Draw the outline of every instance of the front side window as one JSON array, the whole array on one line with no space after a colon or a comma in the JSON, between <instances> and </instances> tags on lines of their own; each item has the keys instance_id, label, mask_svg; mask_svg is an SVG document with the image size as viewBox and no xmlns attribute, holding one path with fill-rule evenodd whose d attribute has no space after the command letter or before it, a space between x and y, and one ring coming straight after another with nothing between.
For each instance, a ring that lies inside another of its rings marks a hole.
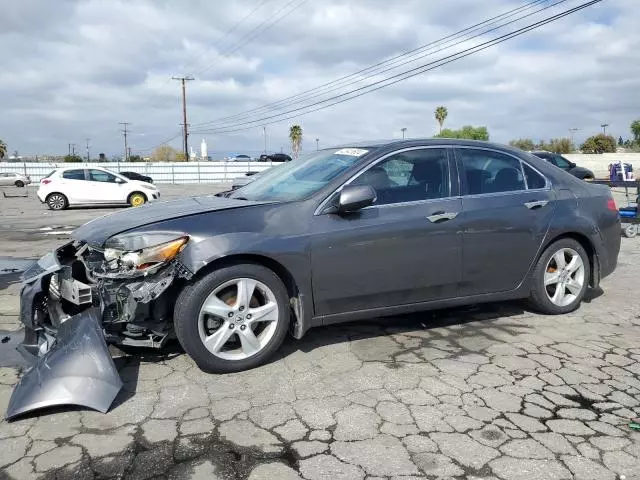
<instances>
[{"instance_id":1,"label":"front side window","mask_svg":"<svg viewBox=\"0 0 640 480\"><path fill-rule=\"evenodd\" d=\"M116 176L105 171L92 169L93 170L89 170L90 178L91 181L110 183L116 183Z\"/></svg>"},{"instance_id":2,"label":"front side window","mask_svg":"<svg viewBox=\"0 0 640 480\"><path fill-rule=\"evenodd\" d=\"M471 195L525 190L526 188L520 161L516 158L494 151L475 149L458 149L462 165L462 174L466 180L468 194Z\"/></svg>"},{"instance_id":3,"label":"front side window","mask_svg":"<svg viewBox=\"0 0 640 480\"><path fill-rule=\"evenodd\" d=\"M392 204L442 198L450 196L450 188L448 162L446 149L438 148L430 148L426 149L418 149L397 153L374 165L357 177L351 184L356 185L370 185L376 190L377 198L375 205Z\"/></svg>"},{"instance_id":4,"label":"front side window","mask_svg":"<svg viewBox=\"0 0 640 480\"><path fill-rule=\"evenodd\" d=\"M63 172L62 177L65 179L81 180L85 180L85 177L84 170L80 169L76 170L68 170Z\"/></svg>"}]
</instances>

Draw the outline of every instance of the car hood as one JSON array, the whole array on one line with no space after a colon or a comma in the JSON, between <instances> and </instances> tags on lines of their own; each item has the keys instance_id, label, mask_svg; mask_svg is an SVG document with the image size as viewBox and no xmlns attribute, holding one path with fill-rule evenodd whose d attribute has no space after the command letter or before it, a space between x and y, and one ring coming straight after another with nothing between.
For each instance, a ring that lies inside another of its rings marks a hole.
<instances>
[{"instance_id":1,"label":"car hood","mask_svg":"<svg viewBox=\"0 0 640 480\"><path fill-rule=\"evenodd\" d=\"M257 202L224 198L213 196L203 196L186 198L170 201L149 203L137 208L132 208L100 217L89 222L76 229L72 234L72 238L77 241L83 241L94 247L101 248L107 239L117 234L139 227L158 222L207 212L252 206L271 202Z\"/></svg>"}]
</instances>

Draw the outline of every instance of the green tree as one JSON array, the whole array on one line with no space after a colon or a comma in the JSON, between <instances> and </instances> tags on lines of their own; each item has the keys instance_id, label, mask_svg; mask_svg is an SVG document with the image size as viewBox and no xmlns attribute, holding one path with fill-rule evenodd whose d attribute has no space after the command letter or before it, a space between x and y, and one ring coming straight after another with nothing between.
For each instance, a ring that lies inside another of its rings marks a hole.
<instances>
[{"instance_id":1,"label":"green tree","mask_svg":"<svg viewBox=\"0 0 640 480\"><path fill-rule=\"evenodd\" d=\"M187 156L183 153L185 152L178 152L176 155L175 161L178 162L186 162L187 160Z\"/></svg>"},{"instance_id":2,"label":"green tree","mask_svg":"<svg viewBox=\"0 0 640 480\"><path fill-rule=\"evenodd\" d=\"M622 147L623 145L624 147L624 142L622 136L619 136L618 142L618 146Z\"/></svg>"},{"instance_id":3,"label":"green tree","mask_svg":"<svg viewBox=\"0 0 640 480\"><path fill-rule=\"evenodd\" d=\"M6 156L7 152L7 145L4 141L0 140L0 160L4 158Z\"/></svg>"},{"instance_id":4,"label":"green tree","mask_svg":"<svg viewBox=\"0 0 640 480\"><path fill-rule=\"evenodd\" d=\"M442 132L435 136L437 138L445 138L464 139L479 140L488 141L490 137L487 128L483 126L475 127L468 125L458 130L448 129L443 129Z\"/></svg>"},{"instance_id":5,"label":"green tree","mask_svg":"<svg viewBox=\"0 0 640 480\"><path fill-rule=\"evenodd\" d=\"M144 161L142 157L139 155L130 155L129 158L129 162L142 162Z\"/></svg>"},{"instance_id":6,"label":"green tree","mask_svg":"<svg viewBox=\"0 0 640 480\"><path fill-rule=\"evenodd\" d=\"M527 151L531 151L536 149L536 147L534 143L531 139L519 139L515 140L510 140L509 145L522 150Z\"/></svg>"},{"instance_id":7,"label":"green tree","mask_svg":"<svg viewBox=\"0 0 640 480\"><path fill-rule=\"evenodd\" d=\"M440 106L436 108L435 113L435 117L439 124L440 131L440 135L442 133L442 129L444 122L448 115L448 111L446 107L444 106Z\"/></svg>"},{"instance_id":8,"label":"green tree","mask_svg":"<svg viewBox=\"0 0 640 480\"><path fill-rule=\"evenodd\" d=\"M636 120L631 123L630 128L632 133L634 137L634 142L638 145L640 145L640 120Z\"/></svg>"},{"instance_id":9,"label":"green tree","mask_svg":"<svg viewBox=\"0 0 640 480\"><path fill-rule=\"evenodd\" d=\"M79 163L83 162L83 159L78 155L69 154L64 157L64 162L69 163Z\"/></svg>"},{"instance_id":10,"label":"green tree","mask_svg":"<svg viewBox=\"0 0 640 480\"><path fill-rule=\"evenodd\" d=\"M102 162L107 162L106 157L104 153L99 153L99 161Z\"/></svg>"},{"instance_id":11,"label":"green tree","mask_svg":"<svg viewBox=\"0 0 640 480\"><path fill-rule=\"evenodd\" d=\"M548 151L560 154L566 154L570 153L574 150L574 146L569 139L565 138L558 139L551 139L548 143L542 142L535 148L542 150Z\"/></svg>"},{"instance_id":12,"label":"green tree","mask_svg":"<svg viewBox=\"0 0 640 480\"><path fill-rule=\"evenodd\" d=\"M174 148L168 145L161 145L154 150L151 155L152 160L158 162L167 162L176 161L177 157L180 152Z\"/></svg>"},{"instance_id":13,"label":"green tree","mask_svg":"<svg viewBox=\"0 0 640 480\"><path fill-rule=\"evenodd\" d=\"M582 153L592 153L596 154L609 153L616 153L616 142L615 138L609 135L599 134L590 137L585 140L581 147Z\"/></svg>"},{"instance_id":14,"label":"green tree","mask_svg":"<svg viewBox=\"0 0 640 480\"><path fill-rule=\"evenodd\" d=\"M301 126L297 125L292 125L289 132L289 136L291 143L293 153L295 158L298 158L301 148L303 136L303 131Z\"/></svg>"}]
</instances>

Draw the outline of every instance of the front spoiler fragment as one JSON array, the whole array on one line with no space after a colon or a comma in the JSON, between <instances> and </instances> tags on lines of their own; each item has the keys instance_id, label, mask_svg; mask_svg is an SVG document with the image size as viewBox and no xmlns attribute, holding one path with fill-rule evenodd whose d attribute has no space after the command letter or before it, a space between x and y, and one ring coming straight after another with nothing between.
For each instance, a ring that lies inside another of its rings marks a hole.
<instances>
[{"instance_id":1,"label":"front spoiler fragment","mask_svg":"<svg viewBox=\"0 0 640 480\"><path fill-rule=\"evenodd\" d=\"M94 409L104 413L108 410L123 384L108 349L100 323L99 309L91 308L71 317L60 324L54 344L48 352L37 359L33 367L25 373L14 389L5 416L7 420L36 409L60 405L78 405Z\"/></svg>"}]
</instances>

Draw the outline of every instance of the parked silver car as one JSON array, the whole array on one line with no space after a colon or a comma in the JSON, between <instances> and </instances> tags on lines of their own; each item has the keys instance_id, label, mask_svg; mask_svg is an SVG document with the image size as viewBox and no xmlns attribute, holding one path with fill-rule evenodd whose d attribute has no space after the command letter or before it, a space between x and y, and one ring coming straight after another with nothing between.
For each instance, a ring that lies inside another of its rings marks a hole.
<instances>
[{"instance_id":1,"label":"parked silver car","mask_svg":"<svg viewBox=\"0 0 640 480\"><path fill-rule=\"evenodd\" d=\"M28 176L13 172L7 173L0 173L0 186L10 186L23 187L31 183L30 177Z\"/></svg>"}]
</instances>

